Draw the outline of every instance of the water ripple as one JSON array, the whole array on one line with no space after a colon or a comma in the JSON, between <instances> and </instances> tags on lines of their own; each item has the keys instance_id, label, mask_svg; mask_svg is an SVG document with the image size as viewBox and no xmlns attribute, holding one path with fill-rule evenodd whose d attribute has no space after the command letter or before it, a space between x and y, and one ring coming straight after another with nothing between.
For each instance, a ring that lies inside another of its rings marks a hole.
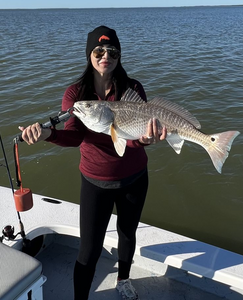
<instances>
[{"instance_id":1,"label":"water ripple","mask_svg":"<svg viewBox=\"0 0 243 300\"><path fill-rule=\"evenodd\" d=\"M144 86L149 99L159 95L184 106L197 117L201 124L203 131L209 133L230 130L240 130L243 134L243 30L242 7L199 7L197 8L126 9L50 10L0 10L0 38L1 42L0 59L0 102L1 108L0 113L1 131L5 144L11 167L13 167L12 148L12 139L18 132L18 125L25 126L37 121L44 122L57 114L61 106L61 99L66 87L81 74L86 64L85 49L87 33L96 26L103 24L116 28L122 47L122 62L129 75L140 80ZM216 235L218 244L233 247L239 237L238 228L242 228L242 220L243 135L241 134L233 144L232 149L223 169L223 175L217 174L208 155L200 146L185 142L181 155L177 155L165 142L147 148L149 159L149 172L151 180L148 198L150 204L145 209L145 220L152 224L204 239L213 244ZM30 182L33 190L40 194L44 191L50 196L74 201L74 194L78 200L79 182L75 187L73 177L65 174L77 173L78 149L63 149L44 142L31 147L21 144L21 157L26 183ZM1 170L1 184L8 185L6 174ZM69 191L67 187L72 186L73 192L71 197ZM50 182L60 187L54 190ZM208 211L216 213L210 217ZM197 232L192 231L197 227Z\"/></svg>"}]
</instances>

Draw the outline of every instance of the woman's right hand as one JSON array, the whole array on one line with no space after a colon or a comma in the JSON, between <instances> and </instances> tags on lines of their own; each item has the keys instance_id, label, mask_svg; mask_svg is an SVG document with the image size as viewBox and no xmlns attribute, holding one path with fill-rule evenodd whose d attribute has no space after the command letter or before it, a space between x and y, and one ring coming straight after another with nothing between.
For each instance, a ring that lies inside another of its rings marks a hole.
<instances>
[{"instance_id":1,"label":"woman's right hand","mask_svg":"<svg viewBox=\"0 0 243 300\"><path fill-rule=\"evenodd\" d=\"M48 138L51 134L51 129L49 128L42 128L40 124L39 123L35 123L25 128L26 127L19 126L19 128L22 132L22 139L29 145L34 144L40 141L42 141Z\"/></svg>"}]
</instances>

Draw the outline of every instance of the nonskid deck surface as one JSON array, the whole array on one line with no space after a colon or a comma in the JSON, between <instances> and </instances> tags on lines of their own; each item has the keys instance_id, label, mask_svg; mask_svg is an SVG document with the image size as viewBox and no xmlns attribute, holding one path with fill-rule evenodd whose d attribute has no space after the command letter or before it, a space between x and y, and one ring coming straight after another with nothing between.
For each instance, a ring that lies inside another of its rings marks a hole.
<instances>
[{"instance_id":1,"label":"nonskid deck surface","mask_svg":"<svg viewBox=\"0 0 243 300\"><path fill-rule=\"evenodd\" d=\"M54 242L39 254L36 258L42 262L44 275L47 276L47 281L44 285L44 300L73 300L73 280L72 282L74 265L77 255L77 249L66 245ZM141 300L186 300L218 300L222 298L180 282L174 280L165 275L163 276L152 273L139 267L132 265L131 275L132 283L138 292ZM89 300L99 300L103 299L108 300L121 300L121 297L115 288L115 282L117 275L117 265L112 254L104 249L101 257L98 263L93 283L91 289Z\"/></svg>"}]
</instances>

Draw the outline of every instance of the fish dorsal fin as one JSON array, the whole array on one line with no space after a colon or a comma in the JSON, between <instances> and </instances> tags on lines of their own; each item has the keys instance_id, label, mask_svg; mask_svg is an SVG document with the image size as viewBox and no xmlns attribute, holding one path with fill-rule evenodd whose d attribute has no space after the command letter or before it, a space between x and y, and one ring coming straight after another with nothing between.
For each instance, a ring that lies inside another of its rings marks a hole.
<instances>
[{"instance_id":1,"label":"fish dorsal fin","mask_svg":"<svg viewBox=\"0 0 243 300\"><path fill-rule=\"evenodd\" d=\"M138 95L136 91L135 91L130 88L128 88L125 92L124 94L120 100L120 101L135 102L140 103L144 103L145 101Z\"/></svg>"},{"instance_id":2,"label":"fish dorsal fin","mask_svg":"<svg viewBox=\"0 0 243 300\"><path fill-rule=\"evenodd\" d=\"M191 113L181 106L177 104L159 97L156 97L151 100L147 103L150 103L170 111L177 114L188 121L190 123L198 129L200 129L201 125L197 119ZM144 101L135 91L130 88L128 88L122 97L120 101L134 102L139 103L144 103Z\"/></svg>"},{"instance_id":3,"label":"fish dorsal fin","mask_svg":"<svg viewBox=\"0 0 243 300\"><path fill-rule=\"evenodd\" d=\"M168 110L176 114L185 119L194 126L198 129L202 128L201 127L201 125L197 119L191 113L181 106L177 104L170 101L164 99L160 97L156 97L151 100L147 103L150 103L160 107Z\"/></svg>"},{"instance_id":4,"label":"fish dorsal fin","mask_svg":"<svg viewBox=\"0 0 243 300\"><path fill-rule=\"evenodd\" d=\"M124 154L126 146L126 140L118 137L116 130L113 124L110 127L110 132L113 143L116 151L119 156L122 157Z\"/></svg>"}]
</instances>

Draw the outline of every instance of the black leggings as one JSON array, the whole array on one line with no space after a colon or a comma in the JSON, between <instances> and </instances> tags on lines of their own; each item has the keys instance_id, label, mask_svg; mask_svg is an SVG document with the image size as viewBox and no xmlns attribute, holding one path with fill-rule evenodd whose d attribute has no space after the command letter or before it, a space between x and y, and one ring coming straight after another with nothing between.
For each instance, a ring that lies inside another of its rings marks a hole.
<instances>
[{"instance_id":1,"label":"black leggings","mask_svg":"<svg viewBox=\"0 0 243 300\"><path fill-rule=\"evenodd\" d=\"M90 288L93 278L95 272L95 268L103 247L103 243L107 227L115 204L117 213L117 230L119 238L118 243L118 277L122 279L128 279L136 243L136 231L140 218L146 196L148 185L148 176L147 171L144 174L131 184L119 189L104 189L96 186L89 182L82 176L81 198L80 207L80 231L81 239L80 248L76 264L74 270L74 286L75 300L87 300Z\"/></svg>"}]
</instances>

